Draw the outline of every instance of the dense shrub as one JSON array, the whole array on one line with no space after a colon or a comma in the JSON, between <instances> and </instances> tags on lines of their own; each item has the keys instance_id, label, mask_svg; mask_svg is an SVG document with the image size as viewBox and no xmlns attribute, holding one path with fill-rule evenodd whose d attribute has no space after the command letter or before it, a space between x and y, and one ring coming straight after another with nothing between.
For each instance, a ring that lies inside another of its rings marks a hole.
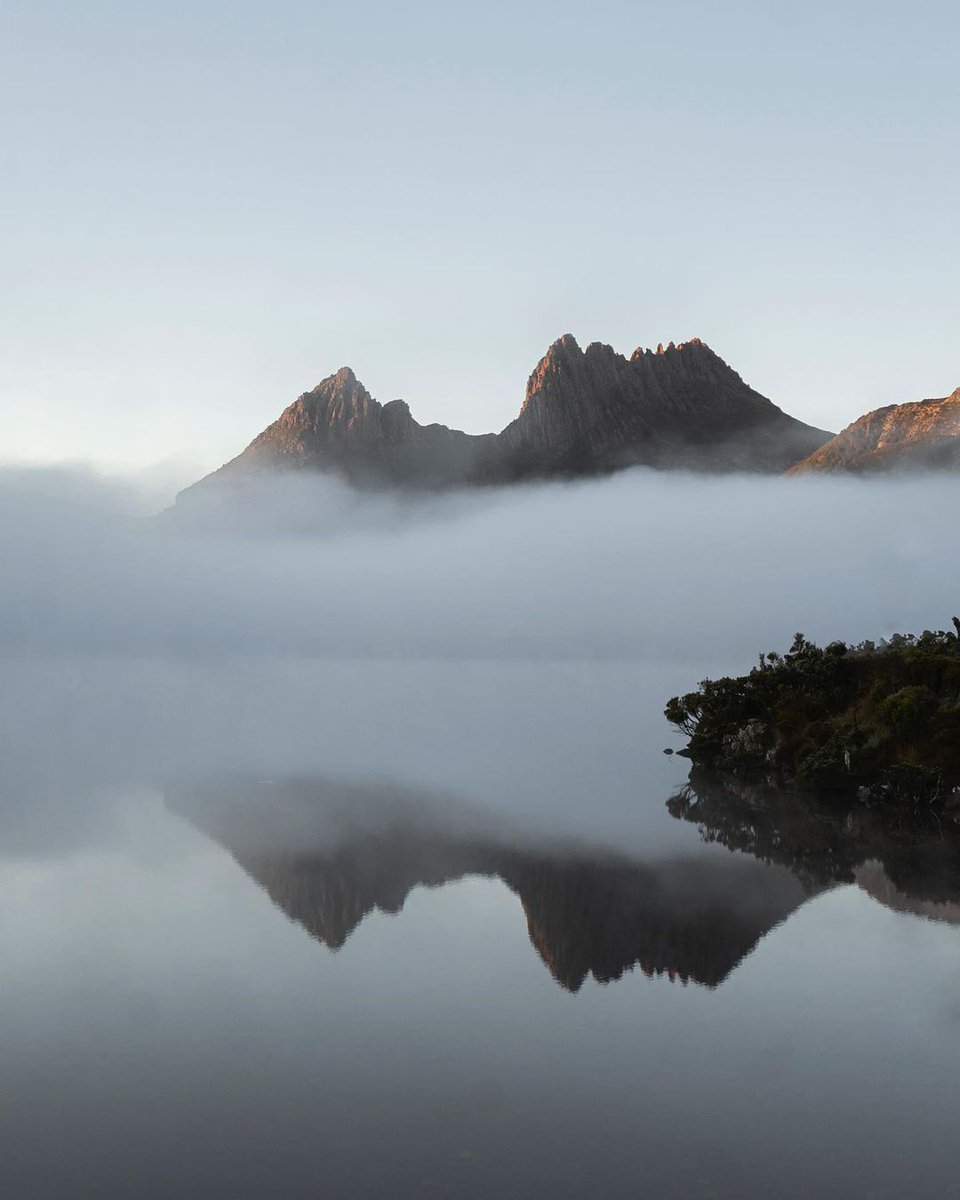
<instances>
[{"instance_id":1,"label":"dense shrub","mask_svg":"<svg viewBox=\"0 0 960 1200\"><path fill-rule=\"evenodd\" d=\"M787 653L766 652L747 676L703 681L698 690L669 700L664 715L690 739L685 753L699 766L821 793L860 794L863 798L960 804L960 632L924 631L920 636L895 634L888 642L849 645L834 641L822 649L798 633Z\"/></svg>"}]
</instances>

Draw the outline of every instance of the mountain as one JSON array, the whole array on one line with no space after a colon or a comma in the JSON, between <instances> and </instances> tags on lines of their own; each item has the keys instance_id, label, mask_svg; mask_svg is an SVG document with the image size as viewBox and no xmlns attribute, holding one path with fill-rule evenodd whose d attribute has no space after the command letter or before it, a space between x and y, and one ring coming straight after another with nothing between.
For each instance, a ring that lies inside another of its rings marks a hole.
<instances>
[{"instance_id":1,"label":"mountain","mask_svg":"<svg viewBox=\"0 0 960 1200\"><path fill-rule=\"evenodd\" d=\"M638 348L628 360L604 344L593 343L583 352L570 334L553 344L530 378L521 412L497 437L503 471L511 478L602 473L634 465L714 471L778 471L804 455L803 447L821 445L829 436L786 415L747 384L700 339L650 350Z\"/></svg>"},{"instance_id":2,"label":"mountain","mask_svg":"<svg viewBox=\"0 0 960 1200\"><path fill-rule=\"evenodd\" d=\"M520 414L499 434L471 435L437 424L419 425L403 400L378 403L347 366L299 397L237 457L184 492L266 471L331 471L362 487L404 487L430 489L602 474L635 465L714 471L781 472L822 445L831 436L791 418L749 386L700 340L649 350L639 349L628 359L599 342L583 349L567 334L552 345L530 377Z\"/></svg>"},{"instance_id":3,"label":"mountain","mask_svg":"<svg viewBox=\"0 0 960 1200\"><path fill-rule=\"evenodd\" d=\"M251 470L334 471L361 486L399 486L415 483L426 488L449 486L474 476L496 440L493 435L474 436L436 424L423 426L416 422L403 399L381 404L373 398L348 366L344 367L296 400L237 457L200 483L240 475Z\"/></svg>"},{"instance_id":4,"label":"mountain","mask_svg":"<svg viewBox=\"0 0 960 1200\"><path fill-rule=\"evenodd\" d=\"M960 387L948 397L884 407L864 415L791 469L789 474L815 472L878 472L960 468Z\"/></svg>"}]
</instances>

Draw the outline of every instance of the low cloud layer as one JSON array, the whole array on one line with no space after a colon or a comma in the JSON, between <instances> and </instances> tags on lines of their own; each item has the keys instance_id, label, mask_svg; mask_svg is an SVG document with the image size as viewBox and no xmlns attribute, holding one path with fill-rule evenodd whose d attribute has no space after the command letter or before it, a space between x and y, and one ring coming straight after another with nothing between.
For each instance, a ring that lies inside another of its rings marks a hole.
<instances>
[{"instance_id":1,"label":"low cloud layer","mask_svg":"<svg viewBox=\"0 0 960 1200\"><path fill-rule=\"evenodd\" d=\"M409 500L356 494L328 479L260 480L253 493L162 516L151 514L137 490L81 471L0 471L0 649L5 659L0 731L6 815L29 813L40 763L44 797L77 790L83 781L156 779L174 771L285 770L395 780L584 829L604 811L610 836L644 835L642 792L657 809L682 774L659 753L673 738L661 715L665 698L715 672L747 670L761 650L785 647L797 629L818 640L877 638L899 629L942 628L960 608L959 481L708 478L633 472L600 481ZM56 825L56 800L47 799L47 827Z\"/></svg>"},{"instance_id":2,"label":"low cloud layer","mask_svg":"<svg viewBox=\"0 0 960 1200\"><path fill-rule=\"evenodd\" d=\"M629 657L696 660L745 656L787 640L797 628L819 638L858 638L948 622L958 604L956 511L960 485L951 478L918 482L712 478L633 472L602 481L405 501L357 495L329 480L260 481L255 495L154 519L144 517L135 491L78 472L0 473L0 548L5 566L0 589L0 646L5 654L250 655L585 659Z\"/></svg>"}]
</instances>

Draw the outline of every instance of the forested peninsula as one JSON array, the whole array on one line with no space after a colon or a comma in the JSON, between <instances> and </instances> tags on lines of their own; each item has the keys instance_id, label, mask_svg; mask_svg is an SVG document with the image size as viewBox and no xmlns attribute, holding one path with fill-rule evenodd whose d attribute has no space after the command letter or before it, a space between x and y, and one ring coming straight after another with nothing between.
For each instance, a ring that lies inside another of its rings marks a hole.
<instances>
[{"instance_id":1,"label":"forested peninsula","mask_svg":"<svg viewBox=\"0 0 960 1200\"><path fill-rule=\"evenodd\" d=\"M953 617L955 632L926 630L920 635L895 634L890 640L849 645L838 640L821 648L798 632L788 652L760 654L758 664L745 676L703 681L697 691L669 699L664 715L688 737L688 746L682 751L697 767L723 775L850 801L960 809L960 618Z\"/></svg>"}]
</instances>

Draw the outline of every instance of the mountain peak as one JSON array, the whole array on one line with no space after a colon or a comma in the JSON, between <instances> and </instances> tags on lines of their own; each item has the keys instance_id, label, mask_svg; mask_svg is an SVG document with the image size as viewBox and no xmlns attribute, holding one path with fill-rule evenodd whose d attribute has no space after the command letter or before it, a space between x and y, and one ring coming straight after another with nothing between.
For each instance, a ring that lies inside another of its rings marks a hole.
<instances>
[{"instance_id":1,"label":"mountain peak","mask_svg":"<svg viewBox=\"0 0 960 1200\"><path fill-rule=\"evenodd\" d=\"M655 358L660 358L686 354L688 357L692 355L703 354L715 359L720 359L707 343L698 337L692 337L686 341L678 343L671 341L666 345L659 343L655 349L648 348L641 345L636 348L631 356L631 362L648 356Z\"/></svg>"},{"instance_id":2,"label":"mountain peak","mask_svg":"<svg viewBox=\"0 0 960 1200\"><path fill-rule=\"evenodd\" d=\"M348 366L343 366L334 373L325 377L309 391L304 393L295 403L309 402L314 403L323 401L333 396L350 396L354 394L366 394L366 390L357 378L353 370Z\"/></svg>"},{"instance_id":3,"label":"mountain peak","mask_svg":"<svg viewBox=\"0 0 960 1200\"><path fill-rule=\"evenodd\" d=\"M549 347L533 372L534 376L543 369L578 360L583 357L583 351L576 339L572 334L567 333L555 340Z\"/></svg>"},{"instance_id":4,"label":"mountain peak","mask_svg":"<svg viewBox=\"0 0 960 1200\"><path fill-rule=\"evenodd\" d=\"M566 333L554 341L540 360L527 381L525 407L531 396L542 388L547 380L553 377L565 375L576 368L584 358L584 354L573 334Z\"/></svg>"},{"instance_id":5,"label":"mountain peak","mask_svg":"<svg viewBox=\"0 0 960 1200\"><path fill-rule=\"evenodd\" d=\"M960 387L948 396L886 406L867 413L791 469L790 473L825 472L869 472L939 468L956 469L960 464Z\"/></svg>"}]
</instances>

